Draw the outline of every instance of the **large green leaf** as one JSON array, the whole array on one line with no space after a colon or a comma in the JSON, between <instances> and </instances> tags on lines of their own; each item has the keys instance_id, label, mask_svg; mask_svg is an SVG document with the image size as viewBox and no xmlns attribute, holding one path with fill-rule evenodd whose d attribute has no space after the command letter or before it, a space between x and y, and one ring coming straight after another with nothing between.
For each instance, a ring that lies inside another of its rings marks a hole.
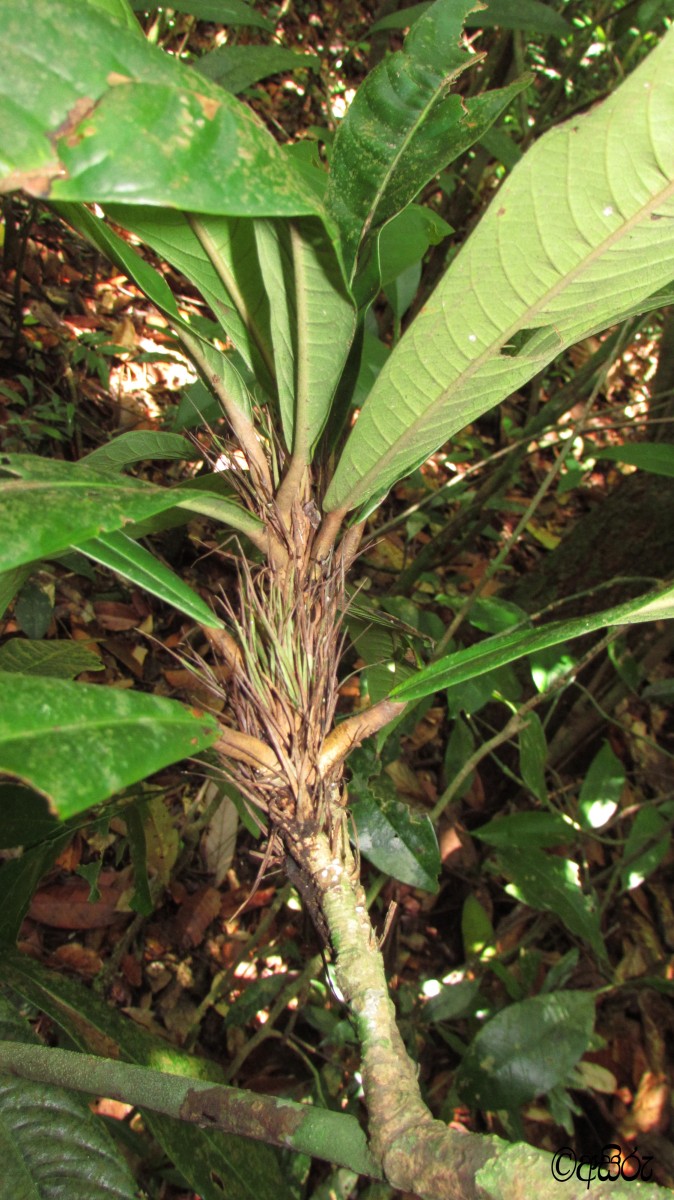
<instances>
[{"instance_id":1,"label":"large green leaf","mask_svg":"<svg viewBox=\"0 0 674 1200\"><path fill-rule=\"evenodd\" d=\"M522 850L511 844L499 857L500 870L511 882L505 889L518 900L539 911L551 912L565 925L570 932L588 942L599 960L606 965L607 955L601 931L599 914L591 896L583 889L579 867L575 861L546 854L530 846Z\"/></svg>"},{"instance_id":2,"label":"large green leaf","mask_svg":"<svg viewBox=\"0 0 674 1200\"><path fill-rule=\"evenodd\" d=\"M0 186L4 191L21 188L43 199L162 205L191 211L246 215L293 215L319 212L317 199L256 117L229 93L109 18L106 13L79 0L6 0L0 9L0 40L4 57L0 88Z\"/></svg>"},{"instance_id":3,"label":"large green leaf","mask_svg":"<svg viewBox=\"0 0 674 1200\"><path fill-rule=\"evenodd\" d=\"M254 8L244 0L175 0L171 7L179 12L192 14L201 20L235 26L238 25L255 26L274 33L274 25L270 20L254 10ZM149 0L133 0L132 7L137 11L151 10L157 6Z\"/></svg>"},{"instance_id":4,"label":"large green leaf","mask_svg":"<svg viewBox=\"0 0 674 1200\"><path fill-rule=\"evenodd\" d=\"M472 99L447 94L460 73L479 60L461 42L464 19L474 0L436 0L415 24L405 40L404 48L383 60L364 80L339 128L332 155L327 205L340 227L347 270L353 278L359 247L370 231L384 223L414 199L426 182L476 142L529 80L525 80Z\"/></svg>"},{"instance_id":5,"label":"large green leaf","mask_svg":"<svg viewBox=\"0 0 674 1200\"><path fill-rule=\"evenodd\" d=\"M62 977L21 955L6 955L3 961L3 978L17 991L51 1018L77 1047L91 1052L148 1066L159 1072L192 1076L217 1083L224 1082L217 1064L190 1055L160 1038L154 1037L104 1002L79 982ZM281 1171L278 1158L272 1149L262 1143L186 1125L170 1118L144 1111L144 1122L183 1175L204 1200L289 1200L293 1194Z\"/></svg>"},{"instance_id":6,"label":"large green leaf","mask_svg":"<svg viewBox=\"0 0 674 1200\"><path fill-rule=\"evenodd\" d=\"M135 1200L138 1194L133 1176L102 1121L94 1116L83 1099L58 1087L36 1083L3 1074L0 1078L0 1147L2 1151L2 1179L5 1196L14 1200L59 1200L66 1196L71 1200ZM0 995L0 1037L4 1041L35 1043L37 1039L28 1024L5 996Z\"/></svg>"},{"instance_id":7,"label":"large green leaf","mask_svg":"<svg viewBox=\"0 0 674 1200\"><path fill-rule=\"evenodd\" d=\"M169 568L141 545L120 531L115 531L78 544L77 548L90 558L114 571L122 577L131 581L198 622L212 628L223 627L223 623L215 616L211 608L182 580Z\"/></svg>"},{"instance_id":8,"label":"large green leaf","mask_svg":"<svg viewBox=\"0 0 674 1200\"><path fill-rule=\"evenodd\" d=\"M571 27L549 4L536 0L487 0L479 10L473 10L467 14L465 23L468 28L488 28L494 26L510 29L519 29L563 37L571 33ZM386 30L410 27L429 9L431 3L419 3L390 14L382 18L371 27L370 34Z\"/></svg>"},{"instance_id":9,"label":"large green leaf","mask_svg":"<svg viewBox=\"0 0 674 1200\"><path fill-rule=\"evenodd\" d=\"M674 474L674 445L666 443L639 443L601 449L592 453L598 458L629 464L648 472L672 478Z\"/></svg>"},{"instance_id":10,"label":"large green leaf","mask_svg":"<svg viewBox=\"0 0 674 1200\"><path fill-rule=\"evenodd\" d=\"M213 743L218 735L218 724L212 717L193 712L177 702L161 697L61 680L0 673L0 685L13 700L0 711L0 773L14 776L46 794L53 812L63 819L83 811L167 765L195 754Z\"/></svg>"},{"instance_id":11,"label":"large green leaf","mask_svg":"<svg viewBox=\"0 0 674 1200\"><path fill-rule=\"evenodd\" d=\"M132 521L139 521L174 506L178 502L169 489L161 489L139 481L66 462L42 459L32 455L5 455L0 456L0 511L4 536L0 554L0 569L7 570L37 559L58 554L79 541L120 528Z\"/></svg>"},{"instance_id":12,"label":"large green leaf","mask_svg":"<svg viewBox=\"0 0 674 1200\"><path fill-rule=\"evenodd\" d=\"M273 395L273 362L265 333L266 299L255 247L254 222L238 218L195 216L167 209L114 204L107 206L106 211L115 222L136 235L166 261L170 263L195 285L214 313L220 325L240 354L246 366L269 394Z\"/></svg>"},{"instance_id":13,"label":"large green leaf","mask_svg":"<svg viewBox=\"0 0 674 1200\"><path fill-rule=\"evenodd\" d=\"M593 1032L595 1007L592 994L578 991L566 991L531 998L511 1005L491 1019L476 1036L463 1059L455 1082L460 1096L483 1110L512 1110L559 1085L568 1082L571 1071L588 1047Z\"/></svg>"},{"instance_id":14,"label":"large green leaf","mask_svg":"<svg viewBox=\"0 0 674 1200\"><path fill-rule=\"evenodd\" d=\"M226 522L241 532L257 536L262 523L235 502L190 489L157 487L104 469L97 470L84 464L48 460L30 455L0 455L0 513L5 540L0 551L0 569L7 571L43 557L53 557L70 547L176 507L202 512Z\"/></svg>"},{"instance_id":15,"label":"large green leaf","mask_svg":"<svg viewBox=\"0 0 674 1200\"><path fill-rule=\"evenodd\" d=\"M674 279L674 143L670 135L674 116L674 31L670 31L644 62L600 107L549 132L524 156L379 375L344 451L325 501L326 509L350 508L386 493L388 488L455 433L543 369L563 348L649 304L649 297Z\"/></svg>"},{"instance_id":16,"label":"large green leaf","mask_svg":"<svg viewBox=\"0 0 674 1200\"><path fill-rule=\"evenodd\" d=\"M474 678L534 652L609 626L637 623L674 617L674 588L670 587L588 616L550 623L537 629L532 628L494 636L463 650L448 655L420 670L391 690L390 695L397 700L410 701L420 699L440 689Z\"/></svg>"},{"instance_id":17,"label":"large green leaf","mask_svg":"<svg viewBox=\"0 0 674 1200\"><path fill-rule=\"evenodd\" d=\"M355 310L345 291L336 254L332 246L325 238L317 220L293 221L289 231L294 277L297 345L295 371L295 399L292 443L293 453L308 461L327 419L332 399L345 363L355 329Z\"/></svg>"},{"instance_id":18,"label":"large green leaf","mask_svg":"<svg viewBox=\"0 0 674 1200\"><path fill-rule=\"evenodd\" d=\"M201 455L194 445L178 434L149 430L140 430L123 433L84 456L80 461L83 466L118 472L127 466L137 462L149 460L173 460L200 461Z\"/></svg>"},{"instance_id":19,"label":"large green leaf","mask_svg":"<svg viewBox=\"0 0 674 1200\"><path fill-rule=\"evenodd\" d=\"M104 669L104 664L99 657L80 643L70 640L31 640L20 637L11 637L0 648L0 672L69 679L81 673L91 671L96 672Z\"/></svg>"},{"instance_id":20,"label":"large green leaf","mask_svg":"<svg viewBox=\"0 0 674 1200\"><path fill-rule=\"evenodd\" d=\"M223 45L203 56L195 65L196 69L234 94L238 94L256 82L272 74L289 72L300 69L320 70L320 59L314 54L300 54L277 45L262 46L258 45Z\"/></svg>"},{"instance_id":21,"label":"large green leaf","mask_svg":"<svg viewBox=\"0 0 674 1200\"><path fill-rule=\"evenodd\" d=\"M268 303L269 341L273 349L281 420L286 445L306 463L326 421L332 399L345 363L355 326L355 309L345 290L337 257L318 222L304 219L288 225L270 221L254 223L261 272Z\"/></svg>"},{"instance_id":22,"label":"large green leaf","mask_svg":"<svg viewBox=\"0 0 674 1200\"><path fill-rule=\"evenodd\" d=\"M356 843L361 854L382 871L403 883L433 893L437 891L441 860L436 836L428 814L414 810L399 799L395 787L386 776L367 780L365 786L358 784L350 786L354 796L350 807L356 830Z\"/></svg>"}]
</instances>

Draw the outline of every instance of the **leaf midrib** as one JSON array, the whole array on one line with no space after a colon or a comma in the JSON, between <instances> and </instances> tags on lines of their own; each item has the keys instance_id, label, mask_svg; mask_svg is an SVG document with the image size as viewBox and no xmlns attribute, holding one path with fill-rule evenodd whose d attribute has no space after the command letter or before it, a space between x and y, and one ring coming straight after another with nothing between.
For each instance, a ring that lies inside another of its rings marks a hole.
<instances>
[{"instance_id":1,"label":"leaf midrib","mask_svg":"<svg viewBox=\"0 0 674 1200\"><path fill-rule=\"evenodd\" d=\"M451 393L464 386L465 382L471 379L485 363L495 356L514 334L527 326L526 322L574 281L576 277L629 233L634 226L640 224L646 215L674 193L674 180L672 180L633 215L610 234L569 272L564 275L515 321L457 376L453 378L449 386L438 395L388 448L373 467L362 477L351 491L350 509L368 498L373 493L365 490L377 477L398 452L401 444L413 439L414 431L443 406ZM435 328L428 333L429 340L435 336ZM442 310L438 315L438 321L445 317ZM560 345L558 353L562 352L564 346Z\"/></svg>"}]
</instances>

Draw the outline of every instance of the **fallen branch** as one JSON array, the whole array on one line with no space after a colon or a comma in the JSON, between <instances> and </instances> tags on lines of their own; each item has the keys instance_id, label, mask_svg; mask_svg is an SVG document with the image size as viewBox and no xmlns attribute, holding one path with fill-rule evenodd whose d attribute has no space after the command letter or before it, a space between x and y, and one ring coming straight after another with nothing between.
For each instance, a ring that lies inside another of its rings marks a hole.
<instances>
[{"instance_id":1,"label":"fallen branch","mask_svg":"<svg viewBox=\"0 0 674 1200\"><path fill-rule=\"evenodd\" d=\"M0 1041L0 1068L3 1074L118 1100L206 1128L255 1139L324 1159L371 1177L381 1178L378 1167L367 1147L365 1136L355 1117L285 1099L218 1085L201 1079L169 1074L152 1068L46 1046Z\"/></svg>"}]
</instances>

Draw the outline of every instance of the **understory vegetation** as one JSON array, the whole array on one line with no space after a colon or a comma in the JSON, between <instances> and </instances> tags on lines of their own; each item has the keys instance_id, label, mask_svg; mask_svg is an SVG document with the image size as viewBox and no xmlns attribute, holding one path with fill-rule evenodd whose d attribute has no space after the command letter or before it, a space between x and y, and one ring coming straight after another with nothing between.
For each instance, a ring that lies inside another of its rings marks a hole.
<instances>
[{"instance_id":1,"label":"understory vegetation","mask_svg":"<svg viewBox=\"0 0 674 1200\"><path fill-rule=\"evenodd\" d=\"M0 1126L6 1194L32 1200L314 1200L416 1196L431 1200L632 1194L636 1177L652 1200L674 1186L672 1145L674 697L674 13L670 0L515 0L298 4L188 0L155 10L126 0L7 0L0 10L0 190L3 195L0 337Z\"/></svg>"}]
</instances>

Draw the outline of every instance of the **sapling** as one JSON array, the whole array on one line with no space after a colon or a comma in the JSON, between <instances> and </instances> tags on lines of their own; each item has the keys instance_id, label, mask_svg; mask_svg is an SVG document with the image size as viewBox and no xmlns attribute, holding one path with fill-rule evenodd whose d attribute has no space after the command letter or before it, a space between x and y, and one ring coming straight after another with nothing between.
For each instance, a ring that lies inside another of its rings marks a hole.
<instances>
[{"instance_id":1,"label":"sapling","mask_svg":"<svg viewBox=\"0 0 674 1200\"><path fill-rule=\"evenodd\" d=\"M128 693L106 709L97 688L61 681L25 688L25 709L39 696L47 725L30 727L36 742L58 729L60 705L70 705L78 753L115 727L117 756L88 788L74 777L78 764L26 756L11 721L1 746L0 767L41 788L60 817L82 810L170 762L209 746L267 834L263 868L283 864L335 956L336 979L358 1029L372 1156L392 1186L430 1198L483 1195L474 1177L505 1152L498 1140L458 1134L434 1119L421 1097L416 1068L401 1039L359 873L346 770L351 750L395 721L420 697L525 654L534 634L517 631L467 651L442 655L351 716L338 711L340 660L354 612L371 624L381 619L349 584L354 561L377 526L367 521L395 483L580 338L669 300L674 271L673 32L599 107L540 138L513 171L395 349L373 348L366 313L383 285L407 271L406 246L422 244L413 263L446 234L441 221L415 203L425 185L480 139L530 79L476 95L463 83L482 56L472 53L462 31L472 0L437 0L413 20L403 48L385 59L365 78L335 137L330 164L278 146L241 100L144 40L126 0L8 0L0 17L6 69L0 88L7 112L0 140L3 190L19 189L50 206L122 269L161 311L196 368L227 428L221 450L226 467L166 490L122 474L139 457L191 457L188 443L175 435L126 435L73 464L5 454L0 463L9 537L1 562L9 588L38 560L75 548L173 604L202 626L215 656L228 667L222 719ZM207 603L139 543L165 519L197 512L235 530L236 595L229 586ZM547 646L606 624L670 614L668 594L544 630ZM132 247L129 233L187 276L206 302L210 319L188 313L157 271ZM145 725L147 753L129 756L135 714ZM387 358L358 412L353 398ZM24 42L28 22L39 33L28 53ZM166 735L171 720L182 736Z\"/></svg>"}]
</instances>

